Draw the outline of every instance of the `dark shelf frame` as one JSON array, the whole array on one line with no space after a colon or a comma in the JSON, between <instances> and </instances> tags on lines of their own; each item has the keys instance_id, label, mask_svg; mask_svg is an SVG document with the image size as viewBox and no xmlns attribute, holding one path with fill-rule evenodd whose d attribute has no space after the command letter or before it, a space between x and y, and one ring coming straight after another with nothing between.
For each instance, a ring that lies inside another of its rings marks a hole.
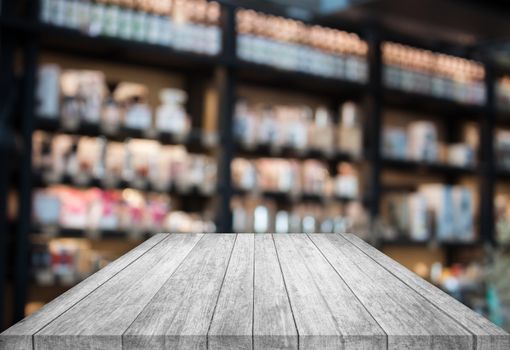
<instances>
[{"instance_id":1,"label":"dark shelf frame","mask_svg":"<svg viewBox=\"0 0 510 350\"><path fill-rule=\"evenodd\" d=\"M7 305L12 301L7 299L7 295L6 290L8 285L12 285L13 277L13 271L9 267L9 251L13 250L13 240L15 237L14 232L17 226L9 224L9 219L7 215L8 207L8 193L11 186L12 164L12 160L16 155L13 130L11 129L13 109L16 102L16 96L19 87L14 72L14 59L15 51L18 45L15 33L0 28L0 41L1 45L0 56L0 159L0 167L2 168L0 176L0 329L4 329L12 320L10 315L6 315ZM1 1L3 13L10 13L12 5L9 1Z\"/></svg>"},{"instance_id":2,"label":"dark shelf frame","mask_svg":"<svg viewBox=\"0 0 510 350\"><path fill-rule=\"evenodd\" d=\"M34 228L31 223L31 200L33 181L31 159L32 134L39 121L34 114L34 97L39 49L51 50L66 54L157 68L184 76L191 100L187 107L192 117L194 126L201 130L198 116L202 114L204 81L213 81L219 93L219 139L217 150L219 161L217 224L219 232L232 232L231 198L239 192L233 188L230 167L235 155L268 156L266 149L245 150L235 141L232 128L237 86L244 84L274 88L325 97L336 107L341 100L352 99L362 102L366 110L364 124L364 155L361 161L369 167L366 185L367 190L363 200L372 218L376 220L379 216L381 198L384 192L381 173L386 169L397 168L405 172L427 171L444 175L446 179L467 175L478 177L480 196L479 231L480 244L494 244L494 211L493 204L494 186L497 176L506 176L506 172L496 171L493 147L493 130L497 121L494 93L494 83L500 71L493 64L490 58L485 59L487 99L484 106L467 105L444 99L386 88L382 82L381 42L387 40L473 59L472 49L432 41L424 42L419 39L392 33L374 22L357 24L355 31L369 43L368 58L369 80L362 84L310 74L290 71L243 61L236 56L235 5L227 1L221 1L222 52L218 55L210 56L178 51L167 47L107 37L91 37L79 31L41 23L38 19L38 1L27 1L23 15L12 1L1 0L3 5L0 20L0 35L2 42L0 73L0 107L9 103L6 91L12 87L14 78L13 54L19 50L23 58L23 75L20 86L20 95L16 110L19 120L15 121L22 146L16 158L20 166L18 184L20 199L18 222L14 229L6 229L5 203L0 202L0 314L3 314L5 298L2 294L6 280L6 253L2 243L11 238L14 243L14 314L11 321L17 321L23 318L28 285L29 268L28 263L29 234ZM480 127L480 163L475 169L467 169L439 164L428 164L387 160L381 155L382 113L387 108L407 109L437 114L441 118L458 121L476 121ZM354 160L347 155L337 154L329 158L312 151L303 155L285 150L282 155L303 159L310 157L334 162ZM12 161L12 155L0 147L0 165L4 170ZM8 191L3 169L0 181L0 199ZM200 141L200 134L194 131L187 142L193 145ZM80 130L83 134L98 135L99 130ZM172 144L179 141L168 138L164 143ZM329 22L332 27L338 24Z\"/></svg>"}]
</instances>

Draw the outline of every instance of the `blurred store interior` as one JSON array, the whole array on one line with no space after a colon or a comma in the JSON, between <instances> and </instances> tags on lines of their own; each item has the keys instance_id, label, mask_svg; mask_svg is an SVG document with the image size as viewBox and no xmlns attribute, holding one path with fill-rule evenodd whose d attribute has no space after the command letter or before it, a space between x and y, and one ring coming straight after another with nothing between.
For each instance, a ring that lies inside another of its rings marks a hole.
<instances>
[{"instance_id":1,"label":"blurred store interior","mask_svg":"<svg viewBox=\"0 0 510 350\"><path fill-rule=\"evenodd\" d=\"M2 0L0 22L0 331L36 310L157 232L278 232L352 232L500 326L510 331L510 3L475 0L275 0L217 1L195 0Z\"/></svg>"}]
</instances>

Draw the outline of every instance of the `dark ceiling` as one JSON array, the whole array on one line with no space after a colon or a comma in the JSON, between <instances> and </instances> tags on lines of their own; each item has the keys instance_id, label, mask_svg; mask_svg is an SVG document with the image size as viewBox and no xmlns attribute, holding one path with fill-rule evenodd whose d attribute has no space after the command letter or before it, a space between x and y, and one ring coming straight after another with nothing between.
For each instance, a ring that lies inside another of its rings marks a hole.
<instances>
[{"instance_id":1,"label":"dark ceiling","mask_svg":"<svg viewBox=\"0 0 510 350\"><path fill-rule=\"evenodd\" d=\"M431 37L463 45L476 45L510 39L510 3L502 3L486 1L436 0L371 0L367 1L356 1L353 5L341 8L333 12L320 14L319 16L350 20L362 20L373 19L381 23L386 27L394 31L424 38Z\"/></svg>"}]
</instances>

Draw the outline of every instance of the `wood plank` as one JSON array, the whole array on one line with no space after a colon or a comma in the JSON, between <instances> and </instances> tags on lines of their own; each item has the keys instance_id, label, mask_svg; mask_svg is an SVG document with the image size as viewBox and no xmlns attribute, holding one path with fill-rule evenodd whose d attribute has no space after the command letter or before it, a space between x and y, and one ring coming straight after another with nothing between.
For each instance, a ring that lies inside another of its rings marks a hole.
<instances>
[{"instance_id":1,"label":"wood plank","mask_svg":"<svg viewBox=\"0 0 510 350\"><path fill-rule=\"evenodd\" d=\"M454 319L475 334L476 338L476 348L484 350L487 349L510 349L510 335L506 332L450 296L385 255L353 234L345 234L343 236L365 254L390 272L406 285L412 288L431 303L448 314Z\"/></svg>"},{"instance_id":2,"label":"wood plank","mask_svg":"<svg viewBox=\"0 0 510 350\"><path fill-rule=\"evenodd\" d=\"M204 236L200 234L172 234L155 247L141 257L126 269L119 273L37 333L34 335L35 349L40 350L68 349L72 348L99 349L122 349L122 335L154 296L177 268L192 249Z\"/></svg>"},{"instance_id":3,"label":"wood plank","mask_svg":"<svg viewBox=\"0 0 510 350\"><path fill-rule=\"evenodd\" d=\"M123 337L124 349L207 349L207 334L231 253L236 237L232 234L211 234L204 237L178 269L149 303L125 333Z\"/></svg>"},{"instance_id":4,"label":"wood plank","mask_svg":"<svg viewBox=\"0 0 510 350\"><path fill-rule=\"evenodd\" d=\"M254 322L253 326L254 348L259 349L276 350L280 349L285 350L298 350L298 336L284 281L272 236L267 234L256 234L255 239L254 295Z\"/></svg>"},{"instance_id":5,"label":"wood plank","mask_svg":"<svg viewBox=\"0 0 510 350\"><path fill-rule=\"evenodd\" d=\"M217 303L208 334L208 349L212 350L223 349L227 350L246 349L252 349L253 311L253 301L254 241L254 234L242 234L237 237Z\"/></svg>"},{"instance_id":6,"label":"wood plank","mask_svg":"<svg viewBox=\"0 0 510 350\"><path fill-rule=\"evenodd\" d=\"M344 349L348 348L377 349L386 349L386 337L384 332L356 298L344 282L306 235L302 234L273 235L273 236L295 319L299 336L299 349Z\"/></svg>"},{"instance_id":7,"label":"wood plank","mask_svg":"<svg viewBox=\"0 0 510 350\"><path fill-rule=\"evenodd\" d=\"M8 349L33 350L33 340L32 335L38 332L53 320L62 314L114 276L159 244L168 235L162 234L157 234L123 256L112 262L96 273L92 275L75 287L64 293L49 303L33 314L8 329L0 335L0 349Z\"/></svg>"},{"instance_id":8,"label":"wood plank","mask_svg":"<svg viewBox=\"0 0 510 350\"><path fill-rule=\"evenodd\" d=\"M309 236L353 292L388 335L388 349L412 348L449 349L473 349L473 337L471 333L458 324L451 318L431 304L424 298L399 280L388 271L376 263L340 235L309 235Z\"/></svg>"}]
</instances>

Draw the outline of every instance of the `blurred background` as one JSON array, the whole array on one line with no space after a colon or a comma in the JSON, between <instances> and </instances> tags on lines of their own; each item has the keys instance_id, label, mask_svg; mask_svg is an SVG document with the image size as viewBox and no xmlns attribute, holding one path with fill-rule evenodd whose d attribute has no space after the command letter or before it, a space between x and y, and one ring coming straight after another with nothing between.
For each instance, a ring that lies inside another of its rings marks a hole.
<instances>
[{"instance_id":1,"label":"blurred background","mask_svg":"<svg viewBox=\"0 0 510 350\"><path fill-rule=\"evenodd\" d=\"M495 1L413 0L284 0L260 1L150 0L66 0L2 1L0 24L0 330L30 314L155 233L160 232L325 232L352 232L502 327L510 330L510 15L510 4Z\"/></svg>"}]
</instances>

